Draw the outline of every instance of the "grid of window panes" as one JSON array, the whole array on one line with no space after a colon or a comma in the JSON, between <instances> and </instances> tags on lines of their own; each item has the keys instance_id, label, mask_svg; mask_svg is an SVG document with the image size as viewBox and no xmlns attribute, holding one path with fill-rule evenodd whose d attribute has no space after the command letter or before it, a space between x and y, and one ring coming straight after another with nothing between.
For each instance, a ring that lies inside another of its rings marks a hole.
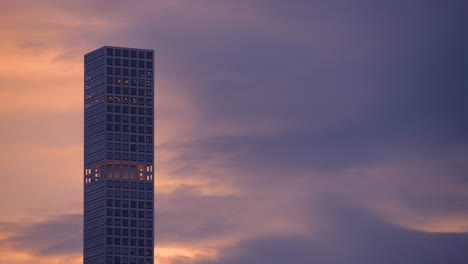
<instances>
[{"instance_id":1,"label":"grid of window panes","mask_svg":"<svg viewBox=\"0 0 468 264\"><path fill-rule=\"evenodd\" d=\"M153 52L141 50L113 48L107 47L106 53L106 159L145 162L153 162Z\"/></svg>"},{"instance_id":2,"label":"grid of window panes","mask_svg":"<svg viewBox=\"0 0 468 264\"><path fill-rule=\"evenodd\" d=\"M153 51L137 49L112 47L104 47L85 55L85 174L84 243L84 264L120 263L145 264L153 263L153 105Z\"/></svg>"}]
</instances>

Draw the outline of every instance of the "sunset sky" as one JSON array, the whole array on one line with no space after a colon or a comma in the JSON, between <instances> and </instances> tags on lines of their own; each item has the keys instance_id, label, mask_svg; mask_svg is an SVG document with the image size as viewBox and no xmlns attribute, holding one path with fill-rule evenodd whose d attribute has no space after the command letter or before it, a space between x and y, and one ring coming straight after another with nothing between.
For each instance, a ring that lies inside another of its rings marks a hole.
<instances>
[{"instance_id":1,"label":"sunset sky","mask_svg":"<svg viewBox=\"0 0 468 264\"><path fill-rule=\"evenodd\" d=\"M17 0L0 2L0 264L82 264L83 162L83 54L106 45L155 49L155 256L158 264L286 264L397 264L467 264L468 253L468 3L462 0L188 0L104 1Z\"/></svg>"}]
</instances>

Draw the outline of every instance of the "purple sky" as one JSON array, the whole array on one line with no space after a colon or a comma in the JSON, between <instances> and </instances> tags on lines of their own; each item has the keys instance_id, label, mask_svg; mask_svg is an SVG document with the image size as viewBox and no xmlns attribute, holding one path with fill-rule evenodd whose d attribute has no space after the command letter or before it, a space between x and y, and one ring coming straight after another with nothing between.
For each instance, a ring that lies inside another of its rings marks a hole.
<instances>
[{"instance_id":1,"label":"purple sky","mask_svg":"<svg viewBox=\"0 0 468 264\"><path fill-rule=\"evenodd\" d=\"M155 201L156 257L159 264L321 263L325 264L400 263L423 264L441 263L464 264L468 258L468 103L468 4L464 1L401 0L385 1L220 0L102 1L13 1L0 3L0 58L0 123L0 169L0 263L82 263L83 54L105 45L155 49L156 196Z\"/></svg>"}]
</instances>

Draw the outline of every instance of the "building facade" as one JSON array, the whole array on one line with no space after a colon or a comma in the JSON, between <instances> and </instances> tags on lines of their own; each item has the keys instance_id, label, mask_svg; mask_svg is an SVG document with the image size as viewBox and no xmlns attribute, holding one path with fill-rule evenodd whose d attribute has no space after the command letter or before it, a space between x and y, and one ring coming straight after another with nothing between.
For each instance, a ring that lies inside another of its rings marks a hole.
<instances>
[{"instance_id":1,"label":"building facade","mask_svg":"<svg viewBox=\"0 0 468 264\"><path fill-rule=\"evenodd\" d=\"M104 46L85 55L84 60L84 200L84 264L127 264L153 264L154 260L154 182L154 59L153 50Z\"/></svg>"}]
</instances>

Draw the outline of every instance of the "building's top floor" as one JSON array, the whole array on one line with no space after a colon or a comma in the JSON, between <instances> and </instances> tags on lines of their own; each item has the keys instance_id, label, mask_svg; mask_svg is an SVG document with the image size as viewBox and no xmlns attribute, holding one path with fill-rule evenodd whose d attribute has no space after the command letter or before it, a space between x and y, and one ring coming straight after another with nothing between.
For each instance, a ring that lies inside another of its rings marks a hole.
<instances>
[{"instance_id":1,"label":"building's top floor","mask_svg":"<svg viewBox=\"0 0 468 264\"><path fill-rule=\"evenodd\" d=\"M85 64L94 60L100 58L104 56L111 57L120 57L127 58L142 59L153 60L154 50L148 49L133 48L125 47L108 46L104 46L99 48L84 55Z\"/></svg>"}]
</instances>

